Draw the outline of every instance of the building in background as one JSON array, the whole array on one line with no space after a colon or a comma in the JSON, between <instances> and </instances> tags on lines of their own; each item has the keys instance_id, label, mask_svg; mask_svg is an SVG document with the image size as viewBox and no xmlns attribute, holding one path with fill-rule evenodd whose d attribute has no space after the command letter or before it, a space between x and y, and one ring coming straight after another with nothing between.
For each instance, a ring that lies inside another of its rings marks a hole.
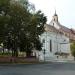
<instances>
[{"instance_id":1,"label":"building in background","mask_svg":"<svg viewBox=\"0 0 75 75\"><path fill-rule=\"evenodd\" d=\"M52 60L61 59L65 58L63 59L67 59L71 56L70 45L70 40L74 40L75 42L75 31L72 29L70 29L60 24L58 19L58 15L56 14L56 10L54 15L55 16L53 16L51 21L50 24L46 24L44 25L45 29L45 32L41 35L40 39L43 45L42 47L42 51L38 52L37 56L38 55L37 57L39 58L39 60L51 61Z\"/></svg>"},{"instance_id":2,"label":"building in background","mask_svg":"<svg viewBox=\"0 0 75 75\"><path fill-rule=\"evenodd\" d=\"M50 25L54 27L61 32L70 39L71 42L71 40L75 41L75 30L74 29L70 29L60 24L59 20L58 19L58 15L56 14L56 10L55 13L53 17L52 18L52 19L50 23Z\"/></svg>"}]
</instances>

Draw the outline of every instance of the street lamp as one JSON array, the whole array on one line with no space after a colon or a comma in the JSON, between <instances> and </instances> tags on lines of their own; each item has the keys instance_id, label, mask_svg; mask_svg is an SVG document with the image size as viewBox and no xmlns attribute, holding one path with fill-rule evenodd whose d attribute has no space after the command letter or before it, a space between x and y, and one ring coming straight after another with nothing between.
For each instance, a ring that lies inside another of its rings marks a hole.
<instances>
[{"instance_id":1,"label":"street lamp","mask_svg":"<svg viewBox=\"0 0 75 75\"><path fill-rule=\"evenodd\" d=\"M45 48L43 53L44 55L44 63L45 61Z\"/></svg>"}]
</instances>

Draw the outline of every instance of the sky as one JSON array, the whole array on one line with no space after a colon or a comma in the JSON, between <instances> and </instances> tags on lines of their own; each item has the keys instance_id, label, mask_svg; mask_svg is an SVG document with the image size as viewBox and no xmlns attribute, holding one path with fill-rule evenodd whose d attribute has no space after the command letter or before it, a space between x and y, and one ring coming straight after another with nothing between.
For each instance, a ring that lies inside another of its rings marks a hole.
<instances>
[{"instance_id":1,"label":"sky","mask_svg":"<svg viewBox=\"0 0 75 75\"><path fill-rule=\"evenodd\" d=\"M75 0L29 0L29 2L33 3L35 6L36 10L41 10L47 17L47 21L48 19L47 23L49 24L51 20L53 15L54 15L56 9L57 15L58 13L58 17L60 24L61 24L69 28L74 28L75 30Z\"/></svg>"}]
</instances>

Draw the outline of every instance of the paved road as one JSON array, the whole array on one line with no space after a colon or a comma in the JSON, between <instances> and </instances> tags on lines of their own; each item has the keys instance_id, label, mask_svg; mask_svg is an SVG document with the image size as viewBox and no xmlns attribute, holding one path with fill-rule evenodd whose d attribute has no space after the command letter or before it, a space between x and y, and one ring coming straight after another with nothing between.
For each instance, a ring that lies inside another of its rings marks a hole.
<instances>
[{"instance_id":1,"label":"paved road","mask_svg":"<svg viewBox=\"0 0 75 75\"><path fill-rule=\"evenodd\" d=\"M23 65L25 64L19 65L20 64L16 65L17 64L11 65L0 65L0 75L75 75L75 64L73 63L49 63L45 64L33 64L25 65L27 64Z\"/></svg>"}]
</instances>

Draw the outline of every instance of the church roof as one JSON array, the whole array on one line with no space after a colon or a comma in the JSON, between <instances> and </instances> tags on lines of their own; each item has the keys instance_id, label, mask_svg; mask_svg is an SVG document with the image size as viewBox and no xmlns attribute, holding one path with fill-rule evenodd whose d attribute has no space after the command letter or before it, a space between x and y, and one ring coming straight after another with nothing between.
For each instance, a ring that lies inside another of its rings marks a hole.
<instances>
[{"instance_id":1,"label":"church roof","mask_svg":"<svg viewBox=\"0 0 75 75\"><path fill-rule=\"evenodd\" d=\"M70 29L70 31L74 34L75 34L75 30L74 29Z\"/></svg>"},{"instance_id":2,"label":"church roof","mask_svg":"<svg viewBox=\"0 0 75 75\"><path fill-rule=\"evenodd\" d=\"M60 30L59 28L60 32L61 30L68 33L75 34L75 30L73 29L71 29L63 25L62 25L58 22L56 23L60 26Z\"/></svg>"},{"instance_id":3,"label":"church roof","mask_svg":"<svg viewBox=\"0 0 75 75\"><path fill-rule=\"evenodd\" d=\"M75 40L75 30L73 29L71 29L65 26L60 24L59 21L58 22L54 22L61 28L57 29L57 30L62 33L66 36L70 38L68 39ZM55 27L54 26L54 28L55 28Z\"/></svg>"},{"instance_id":4,"label":"church roof","mask_svg":"<svg viewBox=\"0 0 75 75\"><path fill-rule=\"evenodd\" d=\"M61 25L60 26L60 30L70 33L70 29L65 26Z\"/></svg>"},{"instance_id":5,"label":"church roof","mask_svg":"<svg viewBox=\"0 0 75 75\"><path fill-rule=\"evenodd\" d=\"M53 32L58 33L62 33L60 31L53 26L51 25L45 24L44 27L45 27L45 31Z\"/></svg>"}]
</instances>

